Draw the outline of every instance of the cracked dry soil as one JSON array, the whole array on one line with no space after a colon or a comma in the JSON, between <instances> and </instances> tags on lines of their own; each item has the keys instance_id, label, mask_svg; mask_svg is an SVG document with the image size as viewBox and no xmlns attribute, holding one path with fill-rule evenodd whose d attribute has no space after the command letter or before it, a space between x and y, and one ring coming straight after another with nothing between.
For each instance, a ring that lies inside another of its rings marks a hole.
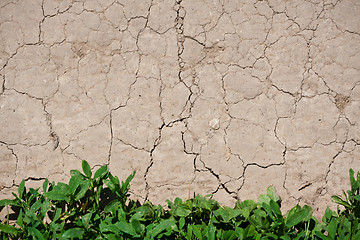
<instances>
[{"instance_id":1,"label":"cracked dry soil","mask_svg":"<svg viewBox=\"0 0 360 240\"><path fill-rule=\"evenodd\" d=\"M316 216L321 216L327 205L331 206L330 196L348 188L348 169L360 170L360 1L356 0L245 0L135 0L1 0L0 8L0 198L10 197L22 179L26 179L27 186L39 186L45 178L57 181L66 181L69 177L69 170L81 167L81 159L87 160L94 169L106 163L113 173L124 180L134 169L138 172L132 183L132 197L142 201L146 199L156 204L165 204L165 199L177 197L187 198L191 183L191 194L213 194L213 198L231 207L236 200L253 199L264 192L270 184L274 185L283 199L284 211L298 203L313 206Z\"/></svg>"}]
</instances>

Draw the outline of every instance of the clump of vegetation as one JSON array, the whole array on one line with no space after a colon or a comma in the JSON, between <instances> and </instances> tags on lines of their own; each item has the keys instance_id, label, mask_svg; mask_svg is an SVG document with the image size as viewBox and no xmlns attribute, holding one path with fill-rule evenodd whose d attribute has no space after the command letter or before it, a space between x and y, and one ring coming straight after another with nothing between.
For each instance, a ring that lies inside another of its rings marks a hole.
<instances>
[{"instance_id":1,"label":"clump of vegetation","mask_svg":"<svg viewBox=\"0 0 360 240\"><path fill-rule=\"evenodd\" d=\"M149 202L142 204L129 199L128 191L135 172L123 182L109 172L107 166L100 167L93 176L88 162L82 161L83 174L77 170L72 170L69 184L44 181L41 192L37 189L26 189L24 180L19 186L17 194L13 193L15 199L6 199L0 200L0 209L7 208L7 218L5 222L0 222L0 239L130 239L202 239L206 240L219 239L320 239L324 240L337 239L360 239L360 197L359 193L360 185L360 172L354 178L354 171L350 169L351 190L344 192L344 197L332 196L333 201L343 206L344 210L333 211L327 208L321 223L313 216L311 207L297 205L283 215L280 209L281 199L272 186L267 189L267 194L261 195L257 202L250 200L236 203L233 208L221 206L217 201L199 195L185 201L177 198L172 202L167 200L169 210L165 210L160 206L156 206ZM10 217L16 221L11 225ZM9 214L9 206L13 213Z\"/></svg>"}]
</instances>

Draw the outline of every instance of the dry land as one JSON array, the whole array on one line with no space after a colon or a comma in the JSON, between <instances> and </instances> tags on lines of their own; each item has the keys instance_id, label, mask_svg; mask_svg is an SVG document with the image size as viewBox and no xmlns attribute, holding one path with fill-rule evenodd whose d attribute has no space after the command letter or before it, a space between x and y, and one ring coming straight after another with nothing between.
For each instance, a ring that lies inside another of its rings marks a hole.
<instances>
[{"instance_id":1,"label":"dry land","mask_svg":"<svg viewBox=\"0 0 360 240\"><path fill-rule=\"evenodd\" d=\"M112 173L124 180L134 169L138 172L132 183L132 197L142 201L147 199L156 204L165 204L165 199L177 197L188 198L190 185L191 194L214 194L213 198L231 207L236 200L255 199L272 183L282 197L284 210L297 204L309 204L321 217L327 205L331 206L330 196L348 188L348 169L360 170L360 0L269 0L265 1L245 0L40 0L0 0L0 198L10 197L23 178L28 186L39 186L45 178L57 181L67 181L71 169L81 169L81 159L87 160L94 169L107 163Z\"/></svg>"}]
</instances>

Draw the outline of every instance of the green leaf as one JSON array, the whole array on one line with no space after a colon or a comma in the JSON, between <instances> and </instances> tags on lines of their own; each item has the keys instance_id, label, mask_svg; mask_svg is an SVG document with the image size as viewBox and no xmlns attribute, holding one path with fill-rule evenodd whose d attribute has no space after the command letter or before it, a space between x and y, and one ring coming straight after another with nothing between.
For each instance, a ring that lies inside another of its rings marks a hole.
<instances>
[{"instance_id":1,"label":"green leaf","mask_svg":"<svg viewBox=\"0 0 360 240\"><path fill-rule=\"evenodd\" d=\"M91 169L87 161L83 160L82 163L82 167L83 171L88 178L91 178L92 172L91 174Z\"/></svg>"},{"instance_id":2,"label":"green leaf","mask_svg":"<svg viewBox=\"0 0 360 240\"><path fill-rule=\"evenodd\" d=\"M62 213L62 209L60 208L55 208L54 211L54 215L52 221L53 219L52 223L57 221Z\"/></svg>"},{"instance_id":3,"label":"green leaf","mask_svg":"<svg viewBox=\"0 0 360 240\"><path fill-rule=\"evenodd\" d=\"M126 221L126 213L121 207L117 210L118 220L121 221Z\"/></svg>"},{"instance_id":4,"label":"green leaf","mask_svg":"<svg viewBox=\"0 0 360 240\"><path fill-rule=\"evenodd\" d=\"M14 235L20 232L22 230L10 225L6 225L0 224L0 230L3 232L11 234L15 234Z\"/></svg>"},{"instance_id":5,"label":"green leaf","mask_svg":"<svg viewBox=\"0 0 360 240\"><path fill-rule=\"evenodd\" d=\"M80 186L80 191L76 194L75 199L75 201L77 201L83 198L88 190L90 189L91 183L89 179L87 179L81 183Z\"/></svg>"},{"instance_id":6,"label":"green leaf","mask_svg":"<svg viewBox=\"0 0 360 240\"><path fill-rule=\"evenodd\" d=\"M33 197L38 197L40 195L38 191L39 189L40 188L35 189L31 188L29 188L29 191Z\"/></svg>"},{"instance_id":7,"label":"green leaf","mask_svg":"<svg viewBox=\"0 0 360 240\"><path fill-rule=\"evenodd\" d=\"M141 224L139 220L135 219L131 221L131 224L135 230L138 234L143 235L143 234L145 230L145 226L142 224Z\"/></svg>"},{"instance_id":8,"label":"green leaf","mask_svg":"<svg viewBox=\"0 0 360 240\"><path fill-rule=\"evenodd\" d=\"M358 230L356 234L355 234L353 239L360 239L360 229L359 232Z\"/></svg>"},{"instance_id":9,"label":"green leaf","mask_svg":"<svg viewBox=\"0 0 360 240\"><path fill-rule=\"evenodd\" d=\"M270 239L276 239L279 237L275 234L270 232L269 233L265 233L266 236L270 237Z\"/></svg>"},{"instance_id":10,"label":"green leaf","mask_svg":"<svg viewBox=\"0 0 360 240\"><path fill-rule=\"evenodd\" d=\"M163 231L168 227L174 225L175 223L176 222L172 219L166 219L164 220L163 220L158 224L150 231L150 235L151 237L155 237Z\"/></svg>"},{"instance_id":11,"label":"green leaf","mask_svg":"<svg viewBox=\"0 0 360 240\"><path fill-rule=\"evenodd\" d=\"M328 206L325 211L325 213L322 219L323 222L328 223L331 219L333 215L333 212L332 211Z\"/></svg>"},{"instance_id":12,"label":"green leaf","mask_svg":"<svg viewBox=\"0 0 360 240\"><path fill-rule=\"evenodd\" d=\"M227 207L224 208L229 212L229 218L231 219L235 218L241 214L243 212L239 209L234 209Z\"/></svg>"},{"instance_id":13,"label":"green leaf","mask_svg":"<svg viewBox=\"0 0 360 240\"><path fill-rule=\"evenodd\" d=\"M174 214L174 216L185 217L189 215L192 211L185 206L179 206L175 209Z\"/></svg>"},{"instance_id":14,"label":"green leaf","mask_svg":"<svg viewBox=\"0 0 360 240\"><path fill-rule=\"evenodd\" d=\"M291 209L289 214L286 218L285 221L285 225L290 228L298 224L310 215L311 213L308 208L303 208L299 210L294 212L291 212Z\"/></svg>"},{"instance_id":15,"label":"green leaf","mask_svg":"<svg viewBox=\"0 0 360 240\"><path fill-rule=\"evenodd\" d=\"M117 235L113 234L103 234L103 236L99 235L95 240L105 240L103 239L110 240L117 240L122 239L124 238L119 238Z\"/></svg>"},{"instance_id":16,"label":"green leaf","mask_svg":"<svg viewBox=\"0 0 360 240\"><path fill-rule=\"evenodd\" d=\"M116 190L116 186L112 181L108 179L104 179L103 181L106 186L113 192L117 191ZM109 177L111 174L110 172Z\"/></svg>"},{"instance_id":17,"label":"green leaf","mask_svg":"<svg viewBox=\"0 0 360 240\"><path fill-rule=\"evenodd\" d=\"M264 203L269 204L271 199L268 195L264 194L262 195L260 195L258 199L258 202L256 202L260 205L262 205Z\"/></svg>"},{"instance_id":18,"label":"green leaf","mask_svg":"<svg viewBox=\"0 0 360 240\"><path fill-rule=\"evenodd\" d=\"M27 223L32 223L32 224L36 223L40 223L39 220L34 212L30 210L26 209L24 211L25 216L24 217L24 222Z\"/></svg>"},{"instance_id":19,"label":"green leaf","mask_svg":"<svg viewBox=\"0 0 360 240\"><path fill-rule=\"evenodd\" d=\"M359 188L359 183L356 179L355 181L354 174L354 170L350 168L349 172L351 185L351 190L355 195L355 191Z\"/></svg>"},{"instance_id":20,"label":"green leaf","mask_svg":"<svg viewBox=\"0 0 360 240\"><path fill-rule=\"evenodd\" d=\"M106 206L104 210L105 213L113 212L114 214L121 206L121 202L120 202L116 199L112 201L107 205Z\"/></svg>"},{"instance_id":21,"label":"green leaf","mask_svg":"<svg viewBox=\"0 0 360 240\"><path fill-rule=\"evenodd\" d=\"M252 200L246 200L242 202L239 205L239 206L241 210L241 212L245 219L248 220L251 212L252 211L256 208L257 204Z\"/></svg>"},{"instance_id":22,"label":"green leaf","mask_svg":"<svg viewBox=\"0 0 360 240\"><path fill-rule=\"evenodd\" d=\"M30 227L27 229L30 235L34 237L33 239L45 240L45 238L43 234L38 230L36 228Z\"/></svg>"},{"instance_id":23,"label":"green leaf","mask_svg":"<svg viewBox=\"0 0 360 240\"><path fill-rule=\"evenodd\" d=\"M222 236L221 239L233 240L237 238L237 233L235 231L231 230L227 231L225 231ZM242 239L241 237L240 239ZM243 229L242 230L243 232Z\"/></svg>"},{"instance_id":24,"label":"green leaf","mask_svg":"<svg viewBox=\"0 0 360 240\"><path fill-rule=\"evenodd\" d=\"M283 215L282 214L280 207L275 201L271 200L270 202L270 206L272 210L278 217Z\"/></svg>"},{"instance_id":25,"label":"green leaf","mask_svg":"<svg viewBox=\"0 0 360 240\"><path fill-rule=\"evenodd\" d=\"M121 231L130 235L134 237L139 237L139 236L136 232L132 225L129 223L124 221L120 221L115 224L118 228Z\"/></svg>"},{"instance_id":26,"label":"green leaf","mask_svg":"<svg viewBox=\"0 0 360 240\"><path fill-rule=\"evenodd\" d=\"M200 228L202 228L198 225L192 225L193 232L196 237L200 240L202 240L202 236Z\"/></svg>"},{"instance_id":27,"label":"green leaf","mask_svg":"<svg viewBox=\"0 0 360 240\"><path fill-rule=\"evenodd\" d=\"M22 229L24 225L23 222L23 211L21 208L20 210L16 223L17 221L18 226L19 225Z\"/></svg>"},{"instance_id":28,"label":"green leaf","mask_svg":"<svg viewBox=\"0 0 360 240\"><path fill-rule=\"evenodd\" d=\"M213 214L217 217L217 220L221 221L221 220L226 223L230 222L231 219L236 217L242 213L243 211L239 209L234 209L227 207L223 207L225 208L220 208L214 211L213 210Z\"/></svg>"},{"instance_id":29,"label":"green leaf","mask_svg":"<svg viewBox=\"0 0 360 240\"><path fill-rule=\"evenodd\" d=\"M215 240L215 236L216 228L213 224L209 224L211 225L208 225L207 238L209 240Z\"/></svg>"},{"instance_id":30,"label":"green leaf","mask_svg":"<svg viewBox=\"0 0 360 240\"><path fill-rule=\"evenodd\" d=\"M4 199L0 200L0 206L16 206L20 207L22 205L18 203L20 202L19 201L15 199L13 200L7 199Z\"/></svg>"},{"instance_id":31,"label":"green leaf","mask_svg":"<svg viewBox=\"0 0 360 240\"><path fill-rule=\"evenodd\" d=\"M183 204L182 199L178 197L177 196L174 200L174 205L178 206Z\"/></svg>"},{"instance_id":32,"label":"green leaf","mask_svg":"<svg viewBox=\"0 0 360 240\"><path fill-rule=\"evenodd\" d=\"M338 220L334 218L330 221L330 222L328 226L328 236L333 239L335 239L335 234L336 236L338 222L337 222Z\"/></svg>"},{"instance_id":33,"label":"green leaf","mask_svg":"<svg viewBox=\"0 0 360 240\"><path fill-rule=\"evenodd\" d=\"M46 178L42 186L43 187L43 191L46 192L48 188L49 182L47 178Z\"/></svg>"},{"instance_id":34,"label":"green leaf","mask_svg":"<svg viewBox=\"0 0 360 240\"><path fill-rule=\"evenodd\" d=\"M265 210L268 214L269 217L274 221L276 221L276 217L275 217L273 212L272 209L269 204L265 203L263 203L262 206L263 210L264 208Z\"/></svg>"},{"instance_id":35,"label":"green leaf","mask_svg":"<svg viewBox=\"0 0 360 240\"><path fill-rule=\"evenodd\" d=\"M18 188L18 192L20 200L21 199L23 199L23 196L26 190L25 189L25 180L22 180Z\"/></svg>"},{"instance_id":36,"label":"green leaf","mask_svg":"<svg viewBox=\"0 0 360 240\"><path fill-rule=\"evenodd\" d=\"M62 234L62 238L68 239L71 238L71 239L76 238L81 238L83 236L84 232L84 230L80 228L72 228L67 230Z\"/></svg>"},{"instance_id":37,"label":"green leaf","mask_svg":"<svg viewBox=\"0 0 360 240\"><path fill-rule=\"evenodd\" d=\"M285 240L291 240L291 239L286 233L284 236L280 237L280 239Z\"/></svg>"},{"instance_id":38,"label":"green leaf","mask_svg":"<svg viewBox=\"0 0 360 240\"><path fill-rule=\"evenodd\" d=\"M187 225L187 229L186 236L187 234L187 239L192 239L193 233L193 225L189 224Z\"/></svg>"},{"instance_id":39,"label":"green leaf","mask_svg":"<svg viewBox=\"0 0 360 240\"><path fill-rule=\"evenodd\" d=\"M108 224L104 222L102 222L99 224L100 230L103 233L114 233L116 234L120 232L120 231L117 225L113 224Z\"/></svg>"},{"instance_id":40,"label":"green leaf","mask_svg":"<svg viewBox=\"0 0 360 240\"><path fill-rule=\"evenodd\" d=\"M109 172L108 177L110 178L108 179L104 179L103 182L104 182L106 186L108 186L111 191L115 193L119 196L117 192L118 191L120 187L120 183L118 178L116 175L115 177Z\"/></svg>"},{"instance_id":41,"label":"green leaf","mask_svg":"<svg viewBox=\"0 0 360 240\"><path fill-rule=\"evenodd\" d=\"M30 227L26 230L28 230L29 234L35 238L36 239L41 240L45 240L45 238L41 232L37 229L32 227Z\"/></svg>"},{"instance_id":42,"label":"green leaf","mask_svg":"<svg viewBox=\"0 0 360 240\"><path fill-rule=\"evenodd\" d=\"M83 216L82 216L81 220L84 227L87 228L89 227L89 225L93 212L90 212L88 213Z\"/></svg>"},{"instance_id":43,"label":"green leaf","mask_svg":"<svg viewBox=\"0 0 360 240\"><path fill-rule=\"evenodd\" d=\"M110 172L109 174L109 178L112 183L116 186L120 186L120 182L118 177L117 176L113 176Z\"/></svg>"},{"instance_id":44,"label":"green leaf","mask_svg":"<svg viewBox=\"0 0 360 240\"><path fill-rule=\"evenodd\" d=\"M257 232L254 226L252 225L248 225L245 229L237 227L235 230L236 234L236 236L240 239L254 239L255 234L257 234Z\"/></svg>"},{"instance_id":45,"label":"green leaf","mask_svg":"<svg viewBox=\"0 0 360 240\"><path fill-rule=\"evenodd\" d=\"M267 194L271 199L272 200L277 203L281 202L281 199L274 186L272 186L272 185L268 187L267 190Z\"/></svg>"},{"instance_id":46,"label":"green leaf","mask_svg":"<svg viewBox=\"0 0 360 240\"><path fill-rule=\"evenodd\" d=\"M185 218L183 217L181 217L179 221L179 228L180 230L184 227L185 223Z\"/></svg>"},{"instance_id":47,"label":"green leaf","mask_svg":"<svg viewBox=\"0 0 360 240\"><path fill-rule=\"evenodd\" d=\"M30 209L33 211L36 211L42 206L43 202L42 204L42 199L38 199L31 207Z\"/></svg>"},{"instance_id":48,"label":"green leaf","mask_svg":"<svg viewBox=\"0 0 360 240\"><path fill-rule=\"evenodd\" d=\"M135 213L130 219L130 222L134 220L140 220L145 214L150 212L151 211L149 207L150 206L143 206L136 208Z\"/></svg>"},{"instance_id":49,"label":"green leaf","mask_svg":"<svg viewBox=\"0 0 360 240\"><path fill-rule=\"evenodd\" d=\"M81 177L79 178L84 179L87 177L78 170L70 170L70 173L71 177L76 176Z\"/></svg>"},{"instance_id":50,"label":"green leaf","mask_svg":"<svg viewBox=\"0 0 360 240\"><path fill-rule=\"evenodd\" d=\"M314 235L319 238L323 240L333 240L333 239L329 237L324 235L323 233L319 231L315 231Z\"/></svg>"},{"instance_id":51,"label":"green leaf","mask_svg":"<svg viewBox=\"0 0 360 240\"><path fill-rule=\"evenodd\" d=\"M70 194L74 195L77 189L83 180L81 177L81 175L75 175L71 177L69 181L69 188Z\"/></svg>"},{"instance_id":52,"label":"green leaf","mask_svg":"<svg viewBox=\"0 0 360 240\"><path fill-rule=\"evenodd\" d=\"M331 197L333 202L343 206L347 208L353 209L352 208L352 206L346 201L345 201L339 197L335 195Z\"/></svg>"},{"instance_id":53,"label":"green leaf","mask_svg":"<svg viewBox=\"0 0 360 240\"><path fill-rule=\"evenodd\" d=\"M100 177L101 178L107 174L108 170L108 169L107 165L105 165L101 167L95 172L94 177L94 179L96 179Z\"/></svg>"},{"instance_id":54,"label":"green leaf","mask_svg":"<svg viewBox=\"0 0 360 240\"><path fill-rule=\"evenodd\" d=\"M57 201L69 201L69 198L62 192L55 190L54 190L44 193L44 196L50 199L50 200Z\"/></svg>"},{"instance_id":55,"label":"green leaf","mask_svg":"<svg viewBox=\"0 0 360 240\"><path fill-rule=\"evenodd\" d=\"M126 193L127 193L130 186L130 183L131 181L134 177L136 173L136 171L135 171L130 175L129 175L125 182L125 184L124 182L121 186L121 190L124 195L126 195Z\"/></svg>"},{"instance_id":56,"label":"green leaf","mask_svg":"<svg viewBox=\"0 0 360 240\"><path fill-rule=\"evenodd\" d=\"M266 218L267 215L266 212L260 209L255 209L253 212L255 216Z\"/></svg>"}]
</instances>

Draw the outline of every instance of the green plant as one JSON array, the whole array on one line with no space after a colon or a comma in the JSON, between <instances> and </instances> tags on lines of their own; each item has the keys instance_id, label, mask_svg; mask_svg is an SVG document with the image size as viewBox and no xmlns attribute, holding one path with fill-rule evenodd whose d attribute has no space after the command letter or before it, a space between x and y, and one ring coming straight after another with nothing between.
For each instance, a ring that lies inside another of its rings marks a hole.
<instances>
[{"instance_id":1,"label":"green plant","mask_svg":"<svg viewBox=\"0 0 360 240\"><path fill-rule=\"evenodd\" d=\"M312 209L308 206L296 206L283 215L280 209L281 205L281 199L274 187L270 186L265 194L260 196L257 202L250 200L236 203L233 208L222 206L215 200L198 195L185 201L179 198L175 198L174 202L167 200L169 210L165 210L160 205L156 206L147 201L141 204L128 198L129 194L130 181L134 178L135 172L123 182L109 172L107 166L100 167L93 176L88 162L82 161L83 174L77 170L72 170L69 184L44 181L41 192L37 189L26 189L24 180L18 186L18 194L13 194L15 198L0 200L0 209L6 208L7 216L5 222L0 222L0 239L143 239L147 240L156 239L202 239L206 240L219 239L266 239L270 240L309 239L360 239L359 208L359 174L354 178L354 171L350 169L351 190L347 192L344 199L334 196L332 197L335 202L344 206L345 210L336 212L329 209L326 210L321 223L312 214ZM9 206L12 210L14 214L9 214Z\"/></svg>"},{"instance_id":2,"label":"green plant","mask_svg":"<svg viewBox=\"0 0 360 240\"><path fill-rule=\"evenodd\" d=\"M332 196L332 200L336 203L345 207L345 212L344 210L341 214L351 218L351 219L360 218L360 172L357 173L357 177L355 180L353 168L348 171L350 176L351 189L347 191L347 195L344 190L343 192L344 198L342 199L341 197L337 196Z\"/></svg>"},{"instance_id":3,"label":"green plant","mask_svg":"<svg viewBox=\"0 0 360 240\"><path fill-rule=\"evenodd\" d=\"M133 233L134 229L129 227L127 222L125 213L136 204L132 201L127 205L127 200L130 181L134 178L135 172L127 178L125 182L120 183L119 179L115 177L108 171L107 166L100 167L95 173L93 177L89 164L83 160L82 165L83 173L77 170L71 170L71 177L68 184L62 183L55 184L54 182L50 183L46 179L43 184L43 193L39 193L39 188L26 190L24 181L21 182L18 189L18 195L14 194L15 199L11 200L8 199L0 200L0 206L12 207L15 212L17 227L9 225L9 213L6 224L0 224L1 238L24 239L30 238L39 239L72 239L76 238L87 239L92 239L94 235L99 239L106 239L108 231L106 229L111 222L117 221L119 231L123 230L129 234Z\"/></svg>"}]
</instances>

